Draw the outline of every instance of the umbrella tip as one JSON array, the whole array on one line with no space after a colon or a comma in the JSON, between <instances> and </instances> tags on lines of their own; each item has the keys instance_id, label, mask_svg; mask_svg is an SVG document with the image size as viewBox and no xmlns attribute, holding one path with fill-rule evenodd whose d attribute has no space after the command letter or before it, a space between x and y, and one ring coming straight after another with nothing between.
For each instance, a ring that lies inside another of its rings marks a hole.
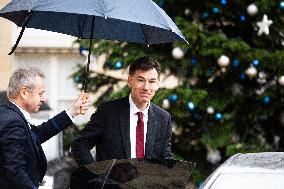
<instances>
[{"instance_id":1,"label":"umbrella tip","mask_svg":"<svg viewBox=\"0 0 284 189\"><path fill-rule=\"evenodd\" d=\"M189 43L186 39L185 37L180 38L183 40L181 41L185 41L189 46Z\"/></svg>"}]
</instances>

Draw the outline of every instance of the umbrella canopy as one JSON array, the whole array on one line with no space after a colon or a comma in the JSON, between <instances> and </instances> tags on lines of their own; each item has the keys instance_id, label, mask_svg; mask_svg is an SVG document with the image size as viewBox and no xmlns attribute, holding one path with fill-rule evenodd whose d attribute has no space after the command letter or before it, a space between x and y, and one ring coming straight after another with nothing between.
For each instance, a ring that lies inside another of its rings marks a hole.
<instances>
[{"instance_id":1,"label":"umbrella canopy","mask_svg":"<svg viewBox=\"0 0 284 189\"><path fill-rule=\"evenodd\" d=\"M18 26L46 30L66 34L82 38L107 39L149 44L164 43L169 43L178 40L185 41L185 38L172 20L157 4L150 0L76 0L78 1L70 0L13 0L0 11L0 16L12 21Z\"/></svg>"},{"instance_id":2,"label":"umbrella canopy","mask_svg":"<svg viewBox=\"0 0 284 189\"><path fill-rule=\"evenodd\" d=\"M8 54L12 54L16 48L21 38L26 27L56 32L70 35L82 38L89 38L90 42L87 67L86 68L86 77L82 88L87 91L91 46L92 48L92 39L101 39L116 40L148 44L169 43L178 40L187 42L182 34L170 17L156 4L150 0L13 0L0 11L0 16L12 21L18 26L22 27L21 32L12 51Z\"/></svg>"}]
</instances>

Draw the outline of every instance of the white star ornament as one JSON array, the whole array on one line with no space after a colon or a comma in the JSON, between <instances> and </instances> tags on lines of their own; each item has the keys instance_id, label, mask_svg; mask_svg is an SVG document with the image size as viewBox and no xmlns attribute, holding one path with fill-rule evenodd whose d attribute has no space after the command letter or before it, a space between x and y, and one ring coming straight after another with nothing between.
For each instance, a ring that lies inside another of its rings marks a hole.
<instances>
[{"instance_id":1,"label":"white star ornament","mask_svg":"<svg viewBox=\"0 0 284 189\"><path fill-rule=\"evenodd\" d=\"M268 20L268 18L266 14L264 14L262 20L262 21L257 22L257 25L259 28L257 35L259 36L263 34L264 32L267 36L269 33L269 27L273 22L272 20Z\"/></svg>"}]
</instances>

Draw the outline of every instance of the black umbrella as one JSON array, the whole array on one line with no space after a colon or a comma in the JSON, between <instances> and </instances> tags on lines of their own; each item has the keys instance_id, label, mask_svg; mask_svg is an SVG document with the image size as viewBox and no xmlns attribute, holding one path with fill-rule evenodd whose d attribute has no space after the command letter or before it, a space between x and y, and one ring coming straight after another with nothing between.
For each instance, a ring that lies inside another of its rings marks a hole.
<instances>
[{"instance_id":1,"label":"black umbrella","mask_svg":"<svg viewBox=\"0 0 284 189\"><path fill-rule=\"evenodd\" d=\"M12 21L18 26L22 27L22 30L15 45L10 54L12 54L20 40L25 28L33 28L45 30L76 36L80 38L86 38L90 39L89 53L86 74L88 77L92 39L103 39L118 40L146 44L169 43L177 40L186 41L183 35L168 15L156 4L150 0L63 0L13 0L0 11L0 16ZM84 86L84 90L87 91L87 77Z\"/></svg>"},{"instance_id":2,"label":"black umbrella","mask_svg":"<svg viewBox=\"0 0 284 189\"><path fill-rule=\"evenodd\" d=\"M96 188L96 189L100 188L125 189L141 189L139 188L148 189L173 189L184 189L188 183L189 176L190 176L195 166L195 163L170 159L152 159L146 158L144 159L123 159L117 160L115 159L92 163L81 167L74 171L71 176L70 181L70 188L73 189L86 188L91 189Z\"/></svg>"}]
</instances>

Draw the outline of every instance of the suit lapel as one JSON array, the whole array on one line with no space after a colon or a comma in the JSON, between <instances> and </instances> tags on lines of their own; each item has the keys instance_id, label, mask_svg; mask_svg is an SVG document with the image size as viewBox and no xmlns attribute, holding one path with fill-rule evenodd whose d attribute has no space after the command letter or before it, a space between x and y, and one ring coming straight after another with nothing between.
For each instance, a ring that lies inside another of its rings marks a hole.
<instances>
[{"instance_id":1,"label":"suit lapel","mask_svg":"<svg viewBox=\"0 0 284 189\"><path fill-rule=\"evenodd\" d=\"M128 98L123 98L122 101L122 106L120 107L120 111L121 110L119 115L120 121L120 127L122 139L123 146L126 154L127 158L131 158L131 152L130 135L130 107Z\"/></svg>"},{"instance_id":2,"label":"suit lapel","mask_svg":"<svg viewBox=\"0 0 284 189\"><path fill-rule=\"evenodd\" d=\"M151 157L151 156L153 149L154 141L155 137L156 129L157 122L154 116L153 107L150 103L150 105L148 113L148 117L147 130L146 138L145 151L145 157Z\"/></svg>"}]
</instances>

